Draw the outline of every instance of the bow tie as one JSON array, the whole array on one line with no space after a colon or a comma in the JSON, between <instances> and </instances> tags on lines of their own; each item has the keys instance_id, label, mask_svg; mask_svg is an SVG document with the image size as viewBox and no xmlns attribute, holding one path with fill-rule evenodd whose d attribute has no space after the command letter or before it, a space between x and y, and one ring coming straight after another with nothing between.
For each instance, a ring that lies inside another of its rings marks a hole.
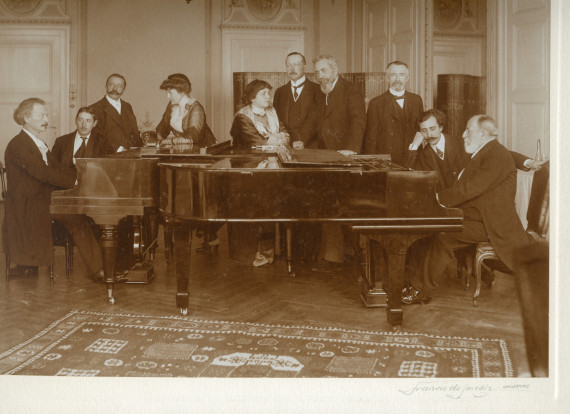
<instances>
[{"instance_id":1,"label":"bow tie","mask_svg":"<svg viewBox=\"0 0 570 414\"><path fill-rule=\"evenodd\" d=\"M391 94L390 94L393 99L397 101L397 100L404 99L405 99L405 92L402 96L398 96Z\"/></svg>"}]
</instances>

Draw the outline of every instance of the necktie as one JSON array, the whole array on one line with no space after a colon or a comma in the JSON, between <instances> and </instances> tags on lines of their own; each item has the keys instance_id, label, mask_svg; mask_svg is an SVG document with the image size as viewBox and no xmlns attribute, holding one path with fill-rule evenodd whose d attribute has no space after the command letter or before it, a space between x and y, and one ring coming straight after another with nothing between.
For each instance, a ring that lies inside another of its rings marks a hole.
<instances>
[{"instance_id":1,"label":"necktie","mask_svg":"<svg viewBox=\"0 0 570 414\"><path fill-rule=\"evenodd\" d=\"M294 94L293 94L295 102L298 98L299 96L299 92L298 94L297 89L303 87L305 82L302 83L296 86L293 86L294 90Z\"/></svg>"},{"instance_id":2,"label":"necktie","mask_svg":"<svg viewBox=\"0 0 570 414\"><path fill-rule=\"evenodd\" d=\"M87 137L80 137L82 140L82 142L80 146L74 155L74 158L84 158L85 156L86 145L86 141Z\"/></svg>"},{"instance_id":3,"label":"necktie","mask_svg":"<svg viewBox=\"0 0 570 414\"><path fill-rule=\"evenodd\" d=\"M439 158L443 160L444 159L444 155L443 151L442 151L438 148L436 146L436 152L439 157Z\"/></svg>"}]
</instances>

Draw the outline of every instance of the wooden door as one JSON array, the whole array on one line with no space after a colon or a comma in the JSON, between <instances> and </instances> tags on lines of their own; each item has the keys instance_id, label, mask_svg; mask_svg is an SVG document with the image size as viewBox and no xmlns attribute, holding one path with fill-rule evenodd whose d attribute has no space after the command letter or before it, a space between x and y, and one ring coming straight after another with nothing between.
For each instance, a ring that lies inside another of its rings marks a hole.
<instances>
[{"instance_id":1,"label":"wooden door","mask_svg":"<svg viewBox=\"0 0 570 414\"><path fill-rule=\"evenodd\" d=\"M507 123L506 138L503 143L508 147L529 156L535 156L537 139L541 140L543 153L548 156L549 148L549 60L549 38L550 34L549 19L549 2L533 1L523 1L509 0L507 4L507 46L506 103L507 113L505 119Z\"/></svg>"},{"instance_id":2,"label":"wooden door","mask_svg":"<svg viewBox=\"0 0 570 414\"><path fill-rule=\"evenodd\" d=\"M399 60L408 64L410 71L410 77L408 89L416 93L423 94L425 81L424 64L425 53L424 49L425 21L425 0L364 0L362 15L363 20L362 25L365 34L363 38L364 62L363 66L367 72L384 72L387 64L395 60Z\"/></svg>"},{"instance_id":3,"label":"wooden door","mask_svg":"<svg viewBox=\"0 0 570 414\"><path fill-rule=\"evenodd\" d=\"M46 101L49 119L49 127L41 137L51 148L56 137L68 132L69 126L69 111L67 110L69 102L67 87L68 83L69 36L67 27L44 28L40 26L19 26L0 26L0 123L2 130L0 137L0 156L3 161L5 148L10 140L18 133L21 128L13 119L13 113L20 102L27 98L37 97Z\"/></svg>"}]
</instances>

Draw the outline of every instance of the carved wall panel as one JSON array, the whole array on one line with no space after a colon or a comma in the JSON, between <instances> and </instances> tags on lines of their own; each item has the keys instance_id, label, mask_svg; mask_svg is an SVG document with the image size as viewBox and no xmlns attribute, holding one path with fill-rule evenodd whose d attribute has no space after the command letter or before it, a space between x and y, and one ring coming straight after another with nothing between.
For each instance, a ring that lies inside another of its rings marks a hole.
<instances>
[{"instance_id":1,"label":"carved wall panel","mask_svg":"<svg viewBox=\"0 0 570 414\"><path fill-rule=\"evenodd\" d=\"M433 0L434 35L440 35L444 36L453 35L475 35L484 36L486 29L486 0Z\"/></svg>"},{"instance_id":2,"label":"carved wall panel","mask_svg":"<svg viewBox=\"0 0 570 414\"><path fill-rule=\"evenodd\" d=\"M18 23L53 24L70 23L71 19L66 12L67 0L0 0L0 22L9 23Z\"/></svg>"}]
</instances>

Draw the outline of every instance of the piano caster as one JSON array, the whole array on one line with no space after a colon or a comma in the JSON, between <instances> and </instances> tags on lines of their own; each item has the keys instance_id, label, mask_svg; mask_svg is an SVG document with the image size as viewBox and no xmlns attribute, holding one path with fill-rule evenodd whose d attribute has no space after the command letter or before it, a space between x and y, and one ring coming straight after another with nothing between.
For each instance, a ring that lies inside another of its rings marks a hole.
<instances>
[{"instance_id":1,"label":"piano caster","mask_svg":"<svg viewBox=\"0 0 570 414\"><path fill-rule=\"evenodd\" d=\"M295 272L293 272L289 271L289 275L291 278L295 278L296 276Z\"/></svg>"},{"instance_id":2,"label":"piano caster","mask_svg":"<svg viewBox=\"0 0 570 414\"><path fill-rule=\"evenodd\" d=\"M392 331L395 332L401 332L402 328L401 325L395 325L393 326L392 327Z\"/></svg>"},{"instance_id":3,"label":"piano caster","mask_svg":"<svg viewBox=\"0 0 570 414\"><path fill-rule=\"evenodd\" d=\"M186 316L188 313L188 308L180 308L180 313L184 316Z\"/></svg>"},{"instance_id":4,"label":"piano caster","mask_svg":"<svg viewBox=\"0 0 570 414\"><path fill-rule=\"evenodd\" d=\"M108 289L108 301L110 304L114 304L115 302L115 300L113 296L112 291L111 289Z\"/></svg>"}]
</instances>

